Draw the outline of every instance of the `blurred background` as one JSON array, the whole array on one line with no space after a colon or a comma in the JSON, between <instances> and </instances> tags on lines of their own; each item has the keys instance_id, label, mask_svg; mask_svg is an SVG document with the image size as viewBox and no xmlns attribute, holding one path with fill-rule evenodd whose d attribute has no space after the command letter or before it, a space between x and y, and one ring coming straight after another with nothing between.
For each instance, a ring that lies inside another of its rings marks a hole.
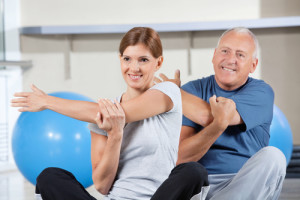
<instances>
[{"instance_id":1,"label":"blurred background","mask_svg":"<svg viewBox=\"0 0 300 200\"><path fill-rule=\"evenodd\" d=\"M14 91L29 91L32 82L47 93L58 91L70 91L79 93L95 100L100 97L114 98L126 89L120 71L120 66L118 56L118 45L124 33L133 27L147 25L157 29L161 37L164 49L164 64L160 71L172 77L175 70L180 69L183 84L191 80L204 77L213 74L212 59L213 53L219 37L225 29L238 24L248 27L255 33L260 43L259 56L259 65L253 76L264 80L271 85L275 93L275 103L283 112L289 121L292 131L294 145L300 145L300 125L299 120L300 106L299 102L300 96L300 68L299 64L300 50L300 0L254 0L250 1L230 0L225 1L221 0L208 1L200 0L188 0L184 1L172 0L132 0L128 1L86 0L0 0L0 58L1 62L0 71L0 172L16 168L11 153L11 136L13 127L19 114L15 108L8 107ZM105 33L100 27L116 27L116 31ZM162 30L169 24L179 28ZM201 28L193 29L194 24L199 24ZM188 30L182 28L186 23Z\"/></svg>"}]
</instances>

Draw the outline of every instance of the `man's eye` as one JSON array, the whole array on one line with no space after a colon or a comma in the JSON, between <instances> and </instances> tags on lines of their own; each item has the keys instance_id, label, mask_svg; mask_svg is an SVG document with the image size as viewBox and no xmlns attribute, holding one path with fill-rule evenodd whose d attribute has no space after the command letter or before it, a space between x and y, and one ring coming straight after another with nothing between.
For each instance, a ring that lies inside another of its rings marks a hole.
<instances>
[{"instance_id":1,"label":"man's eye","mask_svg":"<svg viewBox=\"0 0 300 200\"><path fill-rule=\"evenodd\" d=\"M221 50L222 53L227 53L229 51L225 50Z\"/></svg>"},{"instance_id":2,"label":"man's eye","mask_svg":"<svg viewBox=\"0 0 300 200\"><path fill-rule=\"evenodd\" d=\"M244 58L245 56L246 55L239 53L241 54L238 54L239 57Z\"/></svg>"},{"instance_id":3,"label":"man's eye","mask_svg":"<svg viewBox=\"0 0 300 200\"><path fill-rule=\"evenodd\" d=\"M124 61L128 61L131 60L127 57L124 57L123 59Z\"/></svg>"}]
</instances>

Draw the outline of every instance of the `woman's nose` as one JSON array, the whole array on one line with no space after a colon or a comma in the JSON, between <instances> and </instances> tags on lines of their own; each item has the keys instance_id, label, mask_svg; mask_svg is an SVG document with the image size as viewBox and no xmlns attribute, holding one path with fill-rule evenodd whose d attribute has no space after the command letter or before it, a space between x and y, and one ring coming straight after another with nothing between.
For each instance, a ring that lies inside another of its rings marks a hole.
<instances>
[{"instance_id":1,"label":"woman's nose","mask_svg":"<svg viewBox=\"0 0 300 200\"><path fill-rule=\"evenodd\" d=\"M133 61L130 63L130 67L132 71L139 71L139 62L137 61Z\"/></svg>"}]
</instances>

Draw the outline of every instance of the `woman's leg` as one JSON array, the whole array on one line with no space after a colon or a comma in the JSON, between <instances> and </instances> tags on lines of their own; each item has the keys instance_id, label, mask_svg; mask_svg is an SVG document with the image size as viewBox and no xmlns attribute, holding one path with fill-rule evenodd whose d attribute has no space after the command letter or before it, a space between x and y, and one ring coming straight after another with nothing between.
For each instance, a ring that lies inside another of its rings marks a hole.
<instances>
[{"instance_id":1,"label":"woman's leg","mask_svg":"<svg viewBox=\"0 0 300 200\"><path fill-rule=\"evenodd\" d=\"M39 176L37 177L36 192L37 194L41 194L42 199L45 200L59 200L63 199L82 200L97 200L89 194L85 189L76 179L73 174L63 169L58 168L54 168L50 167L52 168L47 168L41 172Z\"/></svg>"},{"instance_id":2,"label":"woman's leg","mask_svg":"<svg viewBox=\"0 0 300 200\"><path fill-rule=\"evenodd\" d=\"M200 164L196 162L190 162L188 163L184 163L177 166L172 170L168 178L165 180L152 197L151 200L190 200L193 196L198 195L200 197L199 193L202 192L202 196L206 196L207 191L202 191L204 187L209 185L208 181L208 177L206 169Z\"/></svg>"}]
</instances>

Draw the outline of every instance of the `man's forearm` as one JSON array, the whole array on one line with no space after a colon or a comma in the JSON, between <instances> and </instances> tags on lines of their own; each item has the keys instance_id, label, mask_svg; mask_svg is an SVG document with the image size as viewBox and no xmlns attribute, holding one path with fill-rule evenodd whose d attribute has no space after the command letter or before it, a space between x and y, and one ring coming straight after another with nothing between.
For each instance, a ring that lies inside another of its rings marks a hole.
<instances>
[{"instance_id":1,"label":"man's forearm","mask_svg":"<svg viewBox=\"0 0 300 200\"><path fill-rule=\"evenodd\" d=\"M222 127L218 124L213 121L213 122L196 134L191 137L181 140L179 147L178 157L177 164L193 161L197 161L201 159L204 156L211 146L224 131L226 128Z\"/></svg>"},{"instance_id":2,"label":"man's forearm","mask_svg":"<svg viewBox=\"0 0 300 200\"><path fill-rule=\"evenodd\" d=\"M211 108L209 103L200 98L185 91L181 89L182 101L183 109L183 113L187 118L196 123L204 127L205 127L210 124L213 120L213 116L211 112ZM231 120L229 125L235 125L242 124L244 123L240 115L236 109L235 113Z\"/></svg>"}]
</instances>

